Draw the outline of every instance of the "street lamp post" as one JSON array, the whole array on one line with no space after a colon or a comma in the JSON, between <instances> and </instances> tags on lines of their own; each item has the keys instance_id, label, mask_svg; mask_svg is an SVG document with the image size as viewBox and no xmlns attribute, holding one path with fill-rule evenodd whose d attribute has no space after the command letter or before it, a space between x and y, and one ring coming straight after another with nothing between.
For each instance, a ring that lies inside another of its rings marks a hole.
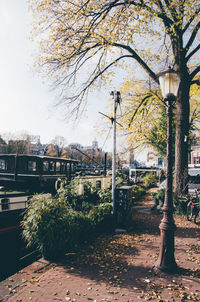
<instances>
[{"instance_id":1,"label":"street lamp post","mask_svg":"<svg viewBox=\"0 0 200 302\"><path fill-rule=\"evenodd\" d=\"M175 71L170 68L166 71L159 74L158 73L158 77L163 97L167 107L167 166L166 185L164 205L162 209L163 211L163 218L159 226L161 235L161 241L160 252L158 260L155 265L155 268L167 272L172 272L176 270L177 266L174 255L174 233L176 228L175 223L173 217L173 170L172 172L173 164L173 158L172 145L173 141L172 134L172 107L177 95L180 82L180 75Z\"/></svg>"}]
</instances>

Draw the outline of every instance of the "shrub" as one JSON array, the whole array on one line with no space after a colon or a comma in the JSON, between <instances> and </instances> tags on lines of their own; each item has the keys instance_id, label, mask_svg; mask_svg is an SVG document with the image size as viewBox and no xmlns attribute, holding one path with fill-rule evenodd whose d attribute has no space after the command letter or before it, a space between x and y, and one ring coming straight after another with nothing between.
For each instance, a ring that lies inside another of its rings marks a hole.
<instances>
[{"instance_id":1,"label":"shrub","mask_svg":"<svg viewBox=\"0 0 200 302\"><path fill-rule=\"evenodd\" d=\"M174 209L176 214L179 215L185 215L187 211L187 199L183 198L183 199L180 198L175 195L173 197Z\"/></svg>"},{"instance_id":2,"label":"shrub","mask_svg":"<svg viewBox=\"0 0 200 302\"><path fill-rule=\"evenodd\" d=\"M140 198L146 194L146 190L144 186L140 185L133 185L132 188L132 197L136 200L140 199Z\"/></svg>"},{"instance_id":3,"label":"shrub","mask_svg":"<svg viewBox=\"0 0 200 302\"><path fill-rule=\"evenodd\" d=\"M144 186L148 189L156 186L157 184L157 176L151 173L152 174L148 174L144 176L142 180L143 180L143 182Z\"/></svg>"},{"instance_id":4,"label":"shrub","mask_svg":"<svg viewBox=\"0 0 200 302\"><path fill-rule=\"evenodd\" d=\"M152 193L152 194L155 204L155 206L160 205L160 207L162 207L164 202L165 194L165 189L161 189L157 191L158 192Z\"/></svg>"},{"instance_id":5,"label":"shrub","mask_svg":"<svg viewBox=\"0 0 200 302\"><path fill-rule=\"evenodd\" d=\"M124 176L124 174L122 170L121 169L117 169L119 170L116 170L116 180L120 181L121 182L123 180Z\"/></svg>"},{"instance_id":6,"label":"shrub","mask_svg":"<svg viewBox=\"0 0 200 302\"><path fill-rule=\"evenodd\" d=\"M23 231L23 235L29 246L33 246L39 250L46 258L51 259L58 257L68 251L70 251L80 247L83 242L90 241L94 238L95 232L97 234L110 231L113 227L113 217L111 213L112 206L109 202L111 199L111 190L101 190L97 192L96 188L92 187L90 184L86 184L87 188L85 195L78 196L76 192L76 180L67 185L62 184L55 199L48 195L36 195L31 199L27 210L22 221Z\"/></svg>"},{"instance_id":7,"label":"shrub","mask_svg":"<svg viewBox=\"0 0 200 302\"><path fill-rule=\"evenodd\" d=\"M152 193L153 198L155 203L153 208L151 209L155 212L162 213L162 208L164 204L165 194L165 189L161 189L156 192L157 193ZM174 212L178 215L184 215L186 214L187 204L187 199L182 199L178 197L174 194L173 195L173 200Z\"/></svg>"},{"instance_id":8,"label":"shrub","mask_svg":"<svg viewBox=\"0 0 200 302\"><path fill-rule=\"evenodd\" d=\"M91 182L88 181L84 183L84 200L88 202L93 204L97 204L97 203L99 200L98 190L97 188L93 186Z\"/></svg>"},{"instance_id":9,"label":"shrub","mask_svg":"<svg viewBox=\"0 0 200 302\"><path fill-rule=\"evenodd\" d=\"M114 223L112 213L112 204L110 203L102 203L97 206L93 207L89 213L88 216L94 228L97 233L108 232L112 230L114 225L112 224Z\"/></svg>"},{"instance_id":10,"label":"shrub","mask_svg":"<svg viewBox=\"0 0 200 302\"><path fill-rule=\"evenodd\" d=\"M53 258L75 248L87 239L87 233L92 230L92 225L88 217L78 212L72 210L64 203L52 198L47 198L43 195L35 195L31 200L22 222L23 230L23 235L28 243L28 246L33 246L39 250L47 258Z\"/></svg>"},{"instance_id":11,"label":"shrub","mask_svg":"<svg viewBox=\"0 0 200 302\"><path fill-rule=\"evenodd\" d=\"M89 212L92 205L96 205L100 199L98 192L98 191L95 187L94 188L90 182L85 182L84 185L84 194L82 195L78 195L76 189L78 184L78 180L77 179L73 179L69 184L62 184L61 187L58 192L58 197L60 201L65 203L71 208L74 210L79 211L83 211L85 214L87 211L87 207ZM87 206L86 202L87 203L89 204Z\"/></svg>"},{"instance_id":12,"label":"shrub","mask_svg":"<svg viewBox=\"0 0 200 302\"><path fill-rule=\"evenodd\" d=\"M98 195L99 193L100 201L100 202L109 203L111 203L112 199L112 193L111 189L101 189L103 190L99 190Z\"/></svg>"},{"instance_id":13,"label":"shrub","mask_svg":"<svg viewBox=\"0 0 200 302\"><path fill-rule=\"evenodd\" d=\"M77 191L76 189L78 184L78 180L77 179L73 179L69 184L67 184L64 182L62 183L57 195L59 200L59 201L64 203L69 207L75 210L78 210L80 207L81 209L81 200L80 196L77 195Z\"/></svg>"}]
</instances>

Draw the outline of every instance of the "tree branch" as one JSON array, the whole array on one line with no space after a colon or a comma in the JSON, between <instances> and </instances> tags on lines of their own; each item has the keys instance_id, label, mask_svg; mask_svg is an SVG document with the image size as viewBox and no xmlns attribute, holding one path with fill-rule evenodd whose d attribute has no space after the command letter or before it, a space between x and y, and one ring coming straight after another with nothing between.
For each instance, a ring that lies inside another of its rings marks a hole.
<instances>
[{"instance_id":1,"label":"tree branch","mask_svg":"<svg viewBox=\"0 0 200 302\"><path fill-rule=\"evenodd\" d=\"M185 26L183 30L183 33L185 33L191 24L194 20L197 15L198 17L199 11L200 13L200 8L198 9L197 9L189 20L187 24Z\"/></svg>"},{"instance_id":2,"label":"tree branch","mask_svg":"<svg viewBox=\"0 0 200 302\"><path fill-rule=\"evenodd\" d=\"M146 100L150 97L151 97L151 94L149 94L145 96L140 103L136 109L129 123L128 127L130 127L130 126L133 121L133 120L139 109Z\"/></svg>"},{"instance_id":3,"label":"tree branch","mask_svg":"<svg viewBox=\"0 0 200 302\"><path fill-rule=\"evenodd\" d=\"M193 78L200 72L200 64L190 75L190 80L192 83Z\"/></svg>"},{"instance_id":4,"label":"tree branch","mask_svg":"<svg viewBox=\"0 0 200 302\"><path fill-rule=\"evenodd\" d=\"M187 52L193 43L200 28L200 21L199 21L193 30L193 31L191 35L189 40L188 41L188 42L185 47L186 52Z\"/></svg>"},{"instance_id":5,"label":"tree branch","mask_svg":"<svg viewBox=\"0 0 200 302\"><path fill-rule=\"evenodd\" d=\"M195 81L191 81L191 85L197 84L196 85L200 86L200 80L193 80Z\"/></svg>"},{"instance_id":6,"label":"tree branch","mask_svg":"<svg viewBox=\"0 0 200 302\"><path fill-rule=\"evenodd\" d=\"M82 96L83 97L86 93L87 91L98 78L106 72L109 68L115 64L120 60L124 58L132 58L132 56L130 55L123 55L116 59L105 67L92 77L92 78L88 83L87 82L85 86L81 91L81 92L76 95L75 95L72 97L65 97L66 100L70 100L70 102L74 102L75 101Z\"/></svg>"},{"instance_id":7,"label":"tree branch","mask_svg":"<svg viewBox=\"0 0 200 302\"><path fill-rule=\"evenodd\" d=\"M193 55L199 50L200 50L200 44L190 52L186 58L186 62L188 62Z\"/></svg>"},{"instance_id":8,"label":"tree branch","mask_svg":"<svg viewBox=\"0 0 200 302\"><path fill-rule=\"evenodd\" d=\"M143 67L153 80L157 83L159 83L159 82L156 75L150 68L142 59L130 46L125 45L118 43L112 43L114 44L110 44L119 48L121 48L127 50L136 61Z\"/></svg>"}]
</instances>

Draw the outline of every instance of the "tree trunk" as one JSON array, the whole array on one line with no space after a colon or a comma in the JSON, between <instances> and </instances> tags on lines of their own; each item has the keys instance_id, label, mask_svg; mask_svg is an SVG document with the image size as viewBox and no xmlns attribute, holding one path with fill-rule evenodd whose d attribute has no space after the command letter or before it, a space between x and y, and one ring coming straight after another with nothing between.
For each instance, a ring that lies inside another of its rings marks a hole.
<instances>
[{"instance_id":1,"label":"tree trunk","mask_svg":"<svg viewBox=\"0 0 200 302\"><path fill-rule=\"evenodd\" d=\"M182 78L176 103L176 126L175 149L175 193L180 196L186 188L188 179L188 147L189 125L189 116L190 112L189 99L190 83L188 74L184 74Z\"/></svg>"}]
</instances>

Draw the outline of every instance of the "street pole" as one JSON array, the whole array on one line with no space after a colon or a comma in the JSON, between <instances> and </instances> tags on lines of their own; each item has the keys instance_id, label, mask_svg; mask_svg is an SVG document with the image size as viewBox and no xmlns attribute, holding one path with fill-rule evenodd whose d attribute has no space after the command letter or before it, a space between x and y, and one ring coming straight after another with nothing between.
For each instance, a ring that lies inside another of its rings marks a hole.
<instances>
[{"instance_id":1,"label":"street pole","mask_svg":"<svg viewBox=\"0 0 200 302\"><path fill-rule=\"evenodd\" d=\"M108 175L107 174L107 152L105 152L104 161L104 176Z\"/></svg>"},{"instance_id":2,"label":"street pole","mask_svg":"<svg viewBox=\"0 0 200 302\"><path fill-rule=\"evenodd\" d=\"M113 215L115 215L116 209L115 193L116 183L116 118L117 106L120 102L120 92L118 91L112 91L111 94L114 98L113 109L113 116L112 120L113 128L113 146L112 163L112 211Z\"/></svg>"},{"instance_id":3,"label":"street pole","mask_svg":"<svg viewBox=\"0 0 200 302\"><path fill-rule=\"evenodd\" d=\"M176 228L175 223L173 217L173 162L173 151L172 147L173 143L172 132L172 103L175 99L175 95L169 95L166 99L167 107L167 168L166 185L164 205L162 209L163 211L163 218L159 226L161 235L161 241L160 252L158 260L156 264L155 263L155 268L165 272L173 272L177 270L177 266L174 255L174 233Z\"/></svg>"}]
</instances>

